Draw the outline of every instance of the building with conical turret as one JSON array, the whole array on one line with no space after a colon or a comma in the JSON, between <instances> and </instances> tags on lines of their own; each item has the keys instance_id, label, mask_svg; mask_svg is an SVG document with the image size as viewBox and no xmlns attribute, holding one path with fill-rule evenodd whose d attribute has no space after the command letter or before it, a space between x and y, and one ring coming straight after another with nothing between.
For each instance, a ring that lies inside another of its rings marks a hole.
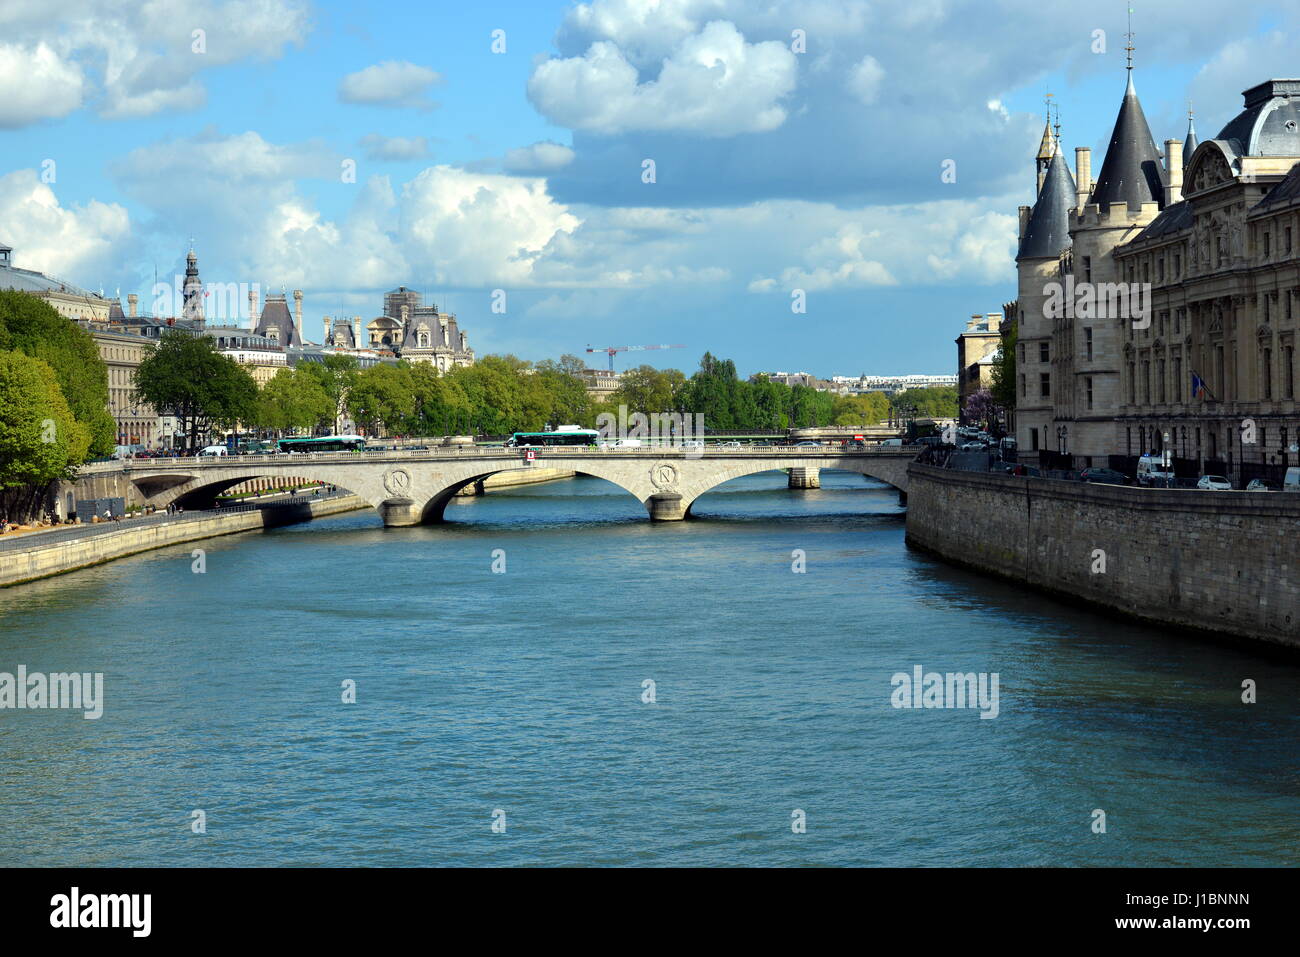
<instances>
[{"instance_id":1,"label":"building with conical turret","mask_svg":"<svg viewBox=\"0 0 1300 957\"><path fill-rule=\"evenodd\" d=\"M1244 92L1244 109L1211 140L1199 142L1190 110L1186 137L1165 139L1163 154L1151 133L1135 89L1130 63L1127 84L1099 175L1092 181L1090 149L1076 148L1076 174L1071 180L1055 145L1033 208L1023 207L1017 260L1019 299L1013 305L1018 323L1016 433L1022 457L1054 465L1132 467L1137 455L1170 450L1180 477L1224 473L1241 485L1253 477L1278 482L1288 465L1300 464L1300 408L1296 394L1296 340L1300 327L1300 79L1269 80Z\"/></svg>"}]
</instances>

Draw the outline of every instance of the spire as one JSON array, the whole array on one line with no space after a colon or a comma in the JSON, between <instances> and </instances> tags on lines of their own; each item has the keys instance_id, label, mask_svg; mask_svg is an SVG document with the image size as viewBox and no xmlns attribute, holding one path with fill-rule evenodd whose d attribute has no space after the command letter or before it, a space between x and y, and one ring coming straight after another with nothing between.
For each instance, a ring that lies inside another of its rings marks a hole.
<instances>
[{"instance_id":1,"label":"spire","mask_svg":"<svg viewBox=\"0 0 1300 957\"><path fill-rule=\"evenodd\" d=\"M1070 245L1069 224L1069 211L1077 202L1074 180L1058 147L1052 157L1046 173L1043 187L1033 208L1016 259L1054 258Z\"/></svg>"},{"instance_id":2,"label":"spire","mask_svg":"<svg viewBox=\"0 0 1300 957\"><path fill-rule=\"evenodd\" d=\"M1134 88L1130 64L1126 90L1091 202L1104 208L1110 204L1126 202L1133 208L1145 202L1155 202L1163 206L1165 175L1162 162Z\"/></svg>"},{"instance_id":3,"label":"spire","mask_svg":"<svg viewBox=\"0 0 1300 957\"><path fill-rule=\"evenodd\" d=\"M1194 126L1194 113L1189 100L1188 121L1188 132L1184 144L1184 166L1190 161L1192 154L1199 145Z\"/></svg>"}]
</instances>

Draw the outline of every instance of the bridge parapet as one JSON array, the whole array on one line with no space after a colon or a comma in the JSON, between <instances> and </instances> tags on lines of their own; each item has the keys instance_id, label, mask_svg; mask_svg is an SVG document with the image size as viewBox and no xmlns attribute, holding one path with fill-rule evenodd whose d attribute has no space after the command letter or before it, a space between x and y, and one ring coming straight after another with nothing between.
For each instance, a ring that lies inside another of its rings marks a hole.
<instances>
[{"instance_id":1,"label":"bridge parapet","mask_svg":"<svg viewBox=\"0 0 1300 957\"><path fill-rule=\"evenodd\" d=\"M135 484L144 500L160 507L177 500L190 504L254 477L291 474L345 488L370 501L392 527L441 519L446 505L461 488L498 472L558 466L611 481L637 497L652 518L669 521L687 516L695 499L723 481L771 470L791 470L792 487L812 487L821 469L842 469L873 477L906 492L908 464L915 458L918 448L875 448L847 450L839 447L781 446L700 449L679 447L543 448L530 461L522 449L460 447L398 451L219 456L208 459L135 459L84 467L82 474L119 473Z\"/></svg>"}]
</instances>

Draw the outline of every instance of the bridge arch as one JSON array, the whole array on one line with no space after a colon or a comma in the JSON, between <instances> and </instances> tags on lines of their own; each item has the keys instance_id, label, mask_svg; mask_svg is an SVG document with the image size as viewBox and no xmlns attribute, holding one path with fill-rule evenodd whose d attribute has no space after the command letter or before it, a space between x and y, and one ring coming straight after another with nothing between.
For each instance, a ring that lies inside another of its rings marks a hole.
<instances>
[{"instance_id":1,"label":"bridge arch","mask_svg":"<svg viewBox=\"0 0 1300 957\"><path fill-rule=\"evenodd\" d=\"M445 520L445 509L457 494L467 486L495 475L511 472L528 471L528 466L482 470L480 465L479 470L472 470L471 474L459 475L449 481L438 491L423 502L419 509L421 523L439 522ZM599 462L592 463L585 460L580 463L554 462L555 467L571 467L576 473L602 479L611 483L634 497L644 506L655 490L639 489L633 483L629 483L625 472L614 468L602 468Z\"/></svg>"},{"instance_id":2,"label":"bridge arch","mask_svg":"<svg viewBox=\"0 0 1300 957\"><path fill-rule=\"evenodd\" d=\"M699 497L733 479L770 471L781 471L789 469L836 470L854 472L892 486L905 498L906 494L906 468L909 460L898 458L863 459L854 456L836 460L814 459L776 462L768 461L740 460L728 463L722 469L692 471L677 489L682 499L682 512L687 515Z\"/></svg>"}]
</instances>

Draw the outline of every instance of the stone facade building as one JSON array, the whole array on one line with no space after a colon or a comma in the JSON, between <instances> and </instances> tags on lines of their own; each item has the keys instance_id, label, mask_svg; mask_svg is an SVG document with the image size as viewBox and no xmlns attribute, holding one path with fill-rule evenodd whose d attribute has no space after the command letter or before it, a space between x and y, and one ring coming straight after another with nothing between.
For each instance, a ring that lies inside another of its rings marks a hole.
<instances>
[{"instance_id":1,"label":"stone facade building","mask_svg":"<svg viewBox=\"0 0 1300 957\"><path fill-rule=\"evenodd\" d=\"M957 348L957 383L959 416L964 412L966 401L971 394L990 387L993 364L1002 342L1001 327L1003 317L1001 313L972 314L965 329L955 340Z\"/></svg>"},{"instance_id":2,"label":"stone facade building","mask_svg":"<svg viewBox=\"0 0 1300 957\"><path fill-rule=\"evenodd\" d=\"M367 323L364 341L360 341L359 321L348 329L346 322L340 323L342 327L327 332L327 343L343 348L368 348L380 351L390 351L408 361L433 364L441 374L456 366L473 365L475 355L468 345L467 335L460 330L454 314L440 312L435 304L423 305L421 293L403 286L384 294L383 314Z\"/></svg>"},{"instance_id":3,"label":"stone facade building","mask_svg":"<svg viewBox=\"0 0 1300 957\"><path fill-rule=\"evenodd\" d=\"M1066 167L1059 142L1053 142L1046 172L1041 171L1043 148L1036 159L1042 184L1033 208L1022 207L1018 258L1017 439L1023 456L1045 451L1069 454L1077 466L1106 464L1110 455L1131 456L1162 449L1168 433L1175 456L1240 474L1241 462L1285 465L1300 428L1295 402L1295 347L1300 229L1300 80L1270 80L1245 92L1245 109L1213 139L1199 144L1191 123L1185 140L1168 139L1157 149L1134 88L1132 69L1098 180L1092 180L1090 149L1077 147L1075 176Z\"/></svg>"},{"instance_id":4,"label":"stone facade building","mask_svg":"<svg viewBox=\"0 0 1300 957\"><path fill-rule=\"evenodd\" d=\"M1177 457L1216 464L1206 470L1243 473L1242 464L1286 466L1300 461L1290 447L1300 440L1300 410L1296 403L1296 339L1300 298L1300 80L1270 80L1244 92L1245 108L1215 138L1195 146L1180 182L1183 200L1170 205L1132 241L1116 251L1114 259L1125 282L1151 283L1150 325L1125 324L1121 331L1119 422L1121 446L1132 453L1163 448L1166 433ZM1176 169L1179 151L1172 150L1171 159Z\"/></svg>"},{"instance_id":5,"label":"stone facade building","mask_svg":"<svg viewBox=\"0 0 1300 957\"><path fill-rule=\"evenodd\" d=\"M0 290L14 290L24 292L46 301L60 314L73 321L102 321L107 319L110 303L106 298L40 272L16 267L12 262L13 248L0 242Z\"/></svg>"}]
</instances>

